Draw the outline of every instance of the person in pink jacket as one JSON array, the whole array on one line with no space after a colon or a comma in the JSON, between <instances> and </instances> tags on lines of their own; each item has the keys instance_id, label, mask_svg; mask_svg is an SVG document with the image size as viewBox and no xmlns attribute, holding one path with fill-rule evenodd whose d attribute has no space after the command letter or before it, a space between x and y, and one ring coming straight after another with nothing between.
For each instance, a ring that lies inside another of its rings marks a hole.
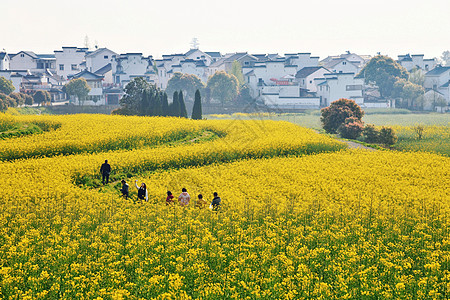
<instances>
[{"instance_id":1,"label":"person in pink jacket","mask_svg":"<svg viewBox=\"0 0 450 300\"><path fill-rule=\"evenodd\" d=\"M189 205L190 200L190 196L187 192L186 188L183 188L181 193L178 198L180 205L180 206L184 207Z\"/></svg>"}]
</instances>

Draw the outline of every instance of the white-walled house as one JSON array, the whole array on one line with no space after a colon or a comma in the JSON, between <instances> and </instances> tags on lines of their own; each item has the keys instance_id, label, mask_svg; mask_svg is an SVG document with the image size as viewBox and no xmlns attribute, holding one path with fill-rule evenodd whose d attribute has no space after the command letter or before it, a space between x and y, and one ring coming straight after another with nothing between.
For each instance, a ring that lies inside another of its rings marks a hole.
<instances>
[{"instance_id":1,"label":"white-walled house","mask_svg":"<svg viewBox=\"0 0 450 300\"><path fill-rule=\"evenodd\" d=\"M306 89L311 92L315 92L317 91L317 87L314 81L317 78L323 78L325 74L330 73L330 70L320 66L317 66L313 67L305 67L298 71L295 76L295 81L298 82L300 87L304 89Z\"/></svg>"},{"instance_id":2,"label":"white-walled house","mask_svg":"<svg viewBox=\"0 0 450 300\"><path fill-rule=\"evenodd\" d=\"M107 65L111 63L112 59L113 56L117 56L117 53L109 49L105 48L100 48L90 53L86 54L85 58L86 62L86 70L93 73L97 73L97 71L101 69Z\"/></svg>"},{"instance_id":3,"label":"white-walled house","mask_svg":"<svg viewBox=\"0 0 450 300\"><path fill-rule=\"evenodd\" d=\"M430 71L425 74L425 81L424 86L426 90L432 90L438 92L443 95L449 105L450 101L450 66L445 67L438 65L434 69Z\"/></svg>"},{"instance_id":4,"label":"white-walled house","mask_svg":"<svg viewBox=\"0 0 450 300\"><path fill-rule=\"evenodd\" d=\"M56 57L52 54L37 54L31 51L22 51L18 53L10 55L10 60L9 64L11 69L16 70L28 70L33 73L44 73L46 69L52 71L50 72L55 72L56 64Z\"/></svg>"},{"instance_id":5,"label":"white-walled house","mask_svg":"<svg viewBox=\"0 0 450 300\"><path fill-rule=\"evenodd\" d=\"M207 53L202 51L198 49L190 49L186 54L185 52L184 58L185 60L204 61L204 63L207 67L208 66L212 63L213 59Z\"/></svg>"},{"instance_id":6,"label":"white-walled house","mask_svg":"<svg viewBox=\"0 0 450 300\"><path fill-rule=\"evenodd\" d=\"M10 70L10 59L9 55L5 52L0 52L0 70Z\"/></svg>"},{"instance_id":7,"label":"white-walled house","mask_svg":"<svg viewBox=\"0 0 450 300\"><path fill-rule=\"evenodd\" d=\"M74 75L82 71L82 65L85 60L85 57L88 50L87 48L69 47L62 47L62 50L54 50L56 61L56 73L60 76L67 78L71 75Z\"/></svg>"},{"instance_id":8,"label":"white-walled house","mask_svg":"<svg viewBox=\"0 0 450 300\"><path fill-rule=\"evenodd\" d=\"M84 70L74 75L70 75L69 78L72 79L84 78L91 89L88 95L88 99L84 101L83 105L102 105L106 104L105 99L103 95L103 76L98 75L93 73L86 70ZM71 100L75 100L72 97Z\"/></svg>"},{"instance_id":9,"label":"white-walled house","mask_svg":"<svg viewBox=\"0 0 450 300\"><path fill-rule=\"evenodd\" d=\"M364 103L363 92L364 78L355 78L355 73L330 73L326 74L325 73L323 78L316 78L315 80L317 87L317 95L320 99L321 106L324 107L329 106L331 102L335 101L341 98L351 99L355 101L358 105L362 106Z\"/></svg>"},{"instance_id":10,"label":"white-walled house","mask_svg":"<svg viewBox=\"0 0 450 300\"><path fill-rule=\"evenodd\" d=\"M359 72L362 68L360 67L359 62L354 62L350 61L345 58L341 58L337 59L333 59L327 63L323 64L323 68L324 67L332 72L337 73L351 73L358 74Z\"/></svg>"},{"instance_id":11,"label":"white-walled house","mask_svg":"<svg viewBox=\"0 0 450 300\"><path fill-rule=\"evenodd\" d=\"M152 56L143 57L142 53L126 53L118 56L114 56L111 63L112 69L112 75L114 79L114 83L120 85L124 87L132 80L137 77L143 77L147 81L151 83L156 84L158 81L157 75L154 69L154 66Z\"/></svg>"},{"instance_id":12,"label":"white-walled house","mask_svg":"<svg viewBox=\"0 0 450 300\"><path fill-rule=\"evenodd\" d=\"M289 84L287 85L263 85L259 87L257 99L263 102L265 106L274 109L287 109L291 110L308 109L320 109L320 98L312 95L308 93L296 84Z\"/></svg>"},{"instance_id":13,"label":"white-walled house","mask_svg":"<svg viewBox=\"0 0 450 300\"><path fill-rule=\"evenodd\" d=\"M297 71L308 67L317 67L319 64L319 57L315 56L311 56L311 53L299 53L295 54L285 54L285 57L288 65L296 65L297 67Z\"/></svg>"},{"instance_id":14,"label":"white-walled house","mask_svg":"<svg viewBox=\"0 0 450 300\"><path fill-rule=\"evenodd\" d=\"M436 67L437 63L435 59L424 59L424 55L422 54L417 54L413 55L407 54L405 55L398 55L398 60L396 61L400 64L409 71L410 71L415 68L417 68L427 72L430 71Z\"/></svg>"}]
</instances>

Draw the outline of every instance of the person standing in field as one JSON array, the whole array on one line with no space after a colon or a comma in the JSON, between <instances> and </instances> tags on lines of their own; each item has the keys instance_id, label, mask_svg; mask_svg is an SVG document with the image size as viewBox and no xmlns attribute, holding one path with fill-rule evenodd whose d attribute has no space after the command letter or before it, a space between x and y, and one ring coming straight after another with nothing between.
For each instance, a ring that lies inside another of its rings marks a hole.
<instances>
[{"instance_id":1,"label":"person standing in field","mask_svg":"<svg viewBox=\"0 0 450 300\"><path fill-rule=\"evenodd\" d=\"M135 180L135 186L138 190L138 202L142 203L144 199L147 203L148 201L148 193L145 182L140 185L142 186L138 186L137 182L139 181L137 180Z\"/></svg>"},{"instance_id":2,"label":"person standing in field","mask_svg":"<svg viewBox=\"0 0 450 300\"><path fill-rule=\"evenodd\" d=\"M174 201L174 196L173 196L171 191L167 191L166 205L173 205Z\"/></svg>"},{"instance_id":3,"label":"person standing in field","mask_svg":"<svg viewBox=\"0 0 450 300\"><path fill-rule=\"evenodd\" d=\"M122 188L120 190L122 193L122 195L124 199L128 199L129 193L129 185L125 182L127 181L123 180L121 181L122 185Z\"/></svg>"},{"instance_id":4,"label":"person standing in field","mask_svg":"<svg viewBox=\"0 0 450 300\"><path fill-rule=\"evenodd\" d=\"M201 209L205 207L207 204L206 200L203 198L202 194L199 194L198 197L198 199L196 203L196 207Z\"/></svg>"},{"instance_id":5,"label":"person standing in field","mask_svg":"<svg viewBox=\"0 0 450 300\"><path fill-rule=\"evenodd\" d=\"M182 192L179 196L178 198L179 202L182 207L188 206L190 201L190 196L187 192L186 188L182 188Z\"/></svg>"},{"instance_id":6,"label":"person standing in field","mask_svg":"<svg viewBox=\"0 0 450 300\"><path fill-rule=\"evenodd\" d=\"M217 192L214 192L213 195L214 197L212 201L210 206L212 209L213 210L217 211L220 207L221 202L221 198L219 197Z\"/></svg>"},{"instance_id":7,"label":"person standing in field","mask_svg":"<svg viewBox=\"0 0 450 300\"><path fill-rule=\"evenodd\" d=\"M100 171L102 175L102 184L105 185L105 179L107 185L109 181L109 177L111 172L111 167L108 163L108 160L105 160L105 163L101 165L101 167Z\"/></svg>"}]
</instances>

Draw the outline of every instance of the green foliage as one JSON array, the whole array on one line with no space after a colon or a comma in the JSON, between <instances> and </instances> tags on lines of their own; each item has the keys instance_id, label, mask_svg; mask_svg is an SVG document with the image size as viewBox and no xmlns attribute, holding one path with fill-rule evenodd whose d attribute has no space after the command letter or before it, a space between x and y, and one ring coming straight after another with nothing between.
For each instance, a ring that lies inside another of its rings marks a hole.
<instances>
[{"instance_id":1,"label":"green foliage","mask_svg":"<svg viewBox=\"0 0 450 300\"><path fill-rule=\"evenodd\" d=\"M379 142L387 146L391 146L395 144L396 143L398 139L393 128L383 126L380 130L379 138Z\"/></svg>"},{"instance_id":2,"label":"green foliage","mask_svg":"<svg viewBox=\"0 0 450 300\"><path fill-rule=\"evenodd\" d=\"M224 71L220 71L209 77L207 85L210 91L212 98L218 100L223 104L231 101L237 97L238 93L238 88L239 84L237 78L233 75L228 74Z\"/></svg>"},{"instance_id":3,"label":"green foliage","mask_svg":"<svg viewBox=\"0 0 450 300\"><path fill-rule=\"evenodd\" d=\"M422 125L417 125L413 127L414 131L417 135L418 140L421 140L423 138L424 126Z\"/></svg>"},{"instance_id":4,"label":"green foliage","mask_svg":"<svg viewBox=\"0 0 450 300\"><path fill-rule=\"evenodd\" d=\"M338 127L338 131L341 136L341 137L349 139L357 139L361 134L364 128L364 126L361 120L355 117L350 117L345 119L344 123L342 124Z\"/></svg>"},{"instance_id":5,"label":"green foliage","mask_svg":"<svg viewBox=\"0 0 450 300\"><path fill-rule=\"evenodd\" d=\"M364 128L362 134L365 142L370 143L378 143L379 141L379 132L375 127L375 126L371 124L367 124Z\"/></svg>"},{"instance_id":6,"label":"green foliage","mask_svg":"<svg viewBox=\"0 0 450 300\"><path fill-rule=\"evenodd\" d=\"M407 70L400 65L391 58L386 56L378 55L371 59L367 65L363 68L358 76L364 77L366 83L372 83L376 84L379 88L380 93L382 97L390 97L392 93L395 82L399 79L408 79L408 74Z\"/></svg>"},{"instance_id":7,"label":"green foliage","mask_svg":"<svg viewBox=\"0 0 450 300\"><path fill-rule=\"evenodd\" d=\"M187 112L183 95L183 92L180 90L178 94L178 99L180 110L180 117L187 118Z\"/></svg>"},{"instance_id":8,"label":"green foliage","mask_svg":"<svg viewBox=\"0 0 450 300\"><path fill-rule=\"evenodd\" d=\"M4 93L4 94L8 95L14 91L15 89L14 84L13 86L12 81L8 80L4 77L2 77L4 76L0 77L0 93Z\"/></svg>"},{"instance_id":9,"label":"green foliage","mask_svg":"<svg viewBox=\"0 0 450 300\"><path fill-rule=\"evenodd\" d=\"M202 107L200 91L198 89L195 94L195 97L193 109L191 118L193 119L200 120L202 119Z\"/></svg>"},{"instance_id":10,"label":"green foliage","mask_svg":"<svg viewBox=\"0 0 450 300\"><path fill-rule=\"evenodd\" d=\"M1 93L0 94L0 111L5 111L10 107L17 107L15 99L5 94Z\"/></svg>"},{"instance_id":11,"label":"green foliage","mask_svg":"<svg viewBox=\"0 0 450 300\"><path fill-rule=\"evenodd\" d=\"M77 79L73 79L68 82L65 86L65 90L68 95L72 95L77 97L80 105L87 97L91 89L84 78L79 78Z\"/></svg>"},{"instance_id":12,"label":"green foliage","mask_svg":"<svg viewBox=\"0 0 450 300\"><path fill-rule=\"evenodd\" d=\"M446 66L450 66L450 51L448 50L447 50L443 52L441 58L442 64Z\"/></svg>"},{"instance_id":13,"label":"green foliage","mask_svg":"<svg viewBox=\"0 0 450 300\"><path fill-rule=\"evenodd\" d=\"M125 95L120 99L121 108L113 111L113 114L129 115L152 116L164 116L163 105L164 97L167 101L167 95L154 85L149 83L143 77L136 77L125 86Z\"/></svg>"},{"instance_id":14,"label":"green foliage","mask_svg":"<svg viewBox=\"0 0 450 300\"><path fill-rule=\"evenodd\" d=\"M205 86L203 82L197 76L190 74L184 74L179 72L175 72L172 78L168 82L166 90L166 94L171 94L176 91L182 90L185 94L187 99L194 99L194 95L196 90L202 90Z\"/></svg>"},{"instance_id":15,"label":"green foliage","mask_svg":"<svg viewBox=\"0 0 450 300\"><path fill-rule=\"evenodd\" d=\"M33 101L39 105L43 105L51 101L51 97L49 93L46 91L38 90L40 91L36 91L33 96Z\"/></svg>"},{"instance_id":16,"label":"green foliage","mask_svg":"<svg viewBox=\"0 0 450 300\"><path fill-rule=\"evenodd\" d=\"M241 86L239 93L237 97L237 102L244 105L251 104L255 103L255 99L251 96L250 91L250 87L249 89L248 85L245 84Z\"/></svg>"},{"instance_id":17,"label":"green foliage","mask_svg":"<svg viewBox=\"0 0 450 300\"><path fill-rule=\"evenodd\" d=\"M14 99L18 107L24 104L25 103L25 99L28 95L23 93L19 93L13 92L8 96Z\"/></svg>"},{"instance_id":18,"label":"green foliage","mask_svg":"<svg viewBox=\"0 0 450 300\"><path fill-rule=\"evenodd\" d=\"M172 102L169 106L170 116L180 117L180 105L178 99L179 98L177 90L173 93Z\"/></svg>"},{"instance_id":19,"label":"green foliage","mask_svg":"<svg viewBox=\"0 0 450 300\"><path fill-rule=\"evenodd\" d=\"M422 108L423 102L419 100L423 98L425 90L422 86L418 85L404 79L399 79L394 83L392 96L400 98L404 101L397 101L396 104L397 107L411 108ZM418 104L422 104L419 106Z\"/></svg>"},{"instance_id":20,"label":"green foliage","mask_svg":"<svg viewBox=\"0 0 450 300\"><path fill-rule=\"evenodd\" d=\"M411 70L409 74L409 81L412 83L423 87L424 85L425 80L425 76L424 72L420 69L419 68L415 68Z\"/></svg>"},{"instance_id":21,"label":"green foliage","mask_svg":"<svg viewBox=\"0 0 450 300\"><path fill-rule=\"evenodd\" d=\"M342 98L331 103L330 107L323 108L321 111L322 114L321 119L322 125L326 132L331 133L336 133L338 128L343 124L347 118L353 117L360 122L365 112L352 100Z\"/></svg>"},{"instance_id":22,"label":"green foliage","mask_svg":"<svg viewBox=\"0 0 450 300\"><path fill-rule=\"evenodd\" d=\"M234 75L238 81L240 87L241 86L245 83L241 65L238 61L234 60L232 64L231 69L229 73L230 74Z\"/></svg>"},{"instance_id":23,"label":"green foliage","mask_svg":"<svg viewBox=\"0 0 450 300\"><path fill-rule=\"evenodd\" d=\"M167 93L164 92L162 100L162 105L161 103L162 111L162 115L165 116L169 116L170 114L169 108L168 99Z\"/></svg>"},{"instance_id":24,"label":"green foliage","mask_svg":"<svg viewBox=\"0 0 450 300\"><path fill-rule=\"evenodd\" d=\"M29 106L33 105L34 101L33 97L27 94L25 94L24 99L24 103L25 105L29 105Z\"/></svg>"}]
</instances>

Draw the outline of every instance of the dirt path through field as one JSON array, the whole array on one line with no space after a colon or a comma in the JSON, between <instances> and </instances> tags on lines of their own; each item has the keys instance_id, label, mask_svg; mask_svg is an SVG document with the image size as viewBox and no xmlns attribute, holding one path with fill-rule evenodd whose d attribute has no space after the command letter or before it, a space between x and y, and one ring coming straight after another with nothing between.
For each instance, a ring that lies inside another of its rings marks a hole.
<instances>
[{"instance_id":1,"label":"dirt path through field","mask_svg":"<svg viewBox=\"0 0 450 300\"><path fill-rule=\"evenodd\" d=\"M378 150L355 142L345 140L337 139L342 142L347 143L350 149L365 149L369 151L376 151Z\"/></svg>"}]
</instances>

